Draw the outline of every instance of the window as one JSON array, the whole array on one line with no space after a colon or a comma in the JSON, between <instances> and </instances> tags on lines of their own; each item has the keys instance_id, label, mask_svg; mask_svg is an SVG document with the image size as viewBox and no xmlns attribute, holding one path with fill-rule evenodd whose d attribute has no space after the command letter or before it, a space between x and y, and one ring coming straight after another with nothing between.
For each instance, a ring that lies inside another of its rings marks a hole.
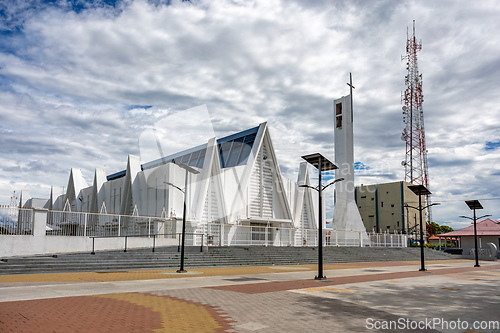
<instances>
[{"instance_id":1,"label":"window","mask_svg":"<svg viewBox=\"0 0 500 333\"><path fill-rule=\"evenodd\" d=\"M225 142L221 144L219 144L220 154L221 162L221 166L222 168L226 167L226 164L228 160L229 154L229 150L230 152L232 142L231 141L229 142Z\"/></svg>"},{"instance_id":2,"label":"window","mask_svg":"<svg viewBox=\"0 0 500 333\"><path fill-rule=\"evenodd\" d=\"M191 157L188 163L189 166L196 166L197 164L198 159L200 154L200 151L196 151L191 154Z\"/></svg>"},{"instance_id":3,"label":"window","mask_svg":"<svg viewBox=\"0 0 500 333\"><path fill-rule=\"evenodd\" d=\"M239 158L238 165L244 165L246 162L253 146L256 136L256 134L252 134L245 137L243 147L242 145L242 150Z\"/></svg>"},{"instance_id":4,"label":"window","mask_svg":"<svg viewBox=\"0 0 500 333\"><path fill-rule=\"evenodd\" d=\"M239 138L235 140L234 140L231 151L230 152L229 157L227 161L226 167L236 166L238 162L239 156L242 149L243 143L243 139L245 138Z\"/></svg>"},{"instance_id":5,"label":"window","mask_svg":"<svg viewBox=\"0 0 500 333\"><path fill-rule=\"evenodd\" d=\"M270 241L272 240L272 228L266 226L261 224L251 223L251 235L252 241L257 241L258 244L262 243L259 241L265 241L266 239L266 228L267 230L267 240Z\"/></svg>"},{"instance_id":6,"label":"window","mask_svg":"<svg viewBox=\"0 0 500 333\"><path fill-rule=\"evenodd\" d=\"M187 164L189 161L191 154L187 154L185 155L180 158L180 162L184 164Z\"/></svg>"},{"instance_id":7,"label":"window","mask_svg":"<svg viewBox=\"0 0 500 333\"><path fill-rule=\"evenodd\" d=\"M231 167L240 165L244 165L246 163L256 137L256 133L252 133L247 135L227 141L219 143L219 148L221 160L221 164L222 168Z\"/></svg>"},{"instance_id":8,"label":"window","mask_svg":"<svg viewBox=\"0 0 500 333\"><path fill-rule=\"evenodd\" d=\"M342 105L343 104L339 103L337 104L336 105L336 127L338 128L342 128Z\"/></svg>"},{"instance_id":9,"label":"window","mask_svg":"<svg viewBox=\"0 0 500 333\"><path fill-rule=\"evenodd\" d=\"M196 167L201 168L203 167L203 165L206 153L206 149L204 149L200 151L200 155L197 161L197 163Z\"/></svg>"}]
</instances>

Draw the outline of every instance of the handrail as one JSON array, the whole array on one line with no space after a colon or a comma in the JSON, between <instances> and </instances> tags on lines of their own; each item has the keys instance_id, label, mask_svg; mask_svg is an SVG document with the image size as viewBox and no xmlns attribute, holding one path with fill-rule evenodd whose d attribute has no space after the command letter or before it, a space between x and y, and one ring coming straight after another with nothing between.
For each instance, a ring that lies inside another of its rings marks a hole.
<instances>
[{"instance_id":1,"label":"handrail","mask_svg":"<svg viewBox=\"0 0 500 333\"><path fill-rule=\"evenodd\" d=\"M153 234L137 235L103 236L89 236L89 238L92 238L92 250L91 254L95 256L95 239L98 238L119 238L123 237L124 239L124 252L127 252L127 241L128 237L153 237L153 243L152 252L155 252L156 236L158 236L175 235L173 236L181 235L181 233L163 233L161 234ZM202 233L186 233L186 235L191 235L195 236L198 235L202 237L201 241L200 252L204 251L203 250L204 240L204 234ZM180 236L179 239L178 252L180 252Z\"/></svg>"}]
</instances>

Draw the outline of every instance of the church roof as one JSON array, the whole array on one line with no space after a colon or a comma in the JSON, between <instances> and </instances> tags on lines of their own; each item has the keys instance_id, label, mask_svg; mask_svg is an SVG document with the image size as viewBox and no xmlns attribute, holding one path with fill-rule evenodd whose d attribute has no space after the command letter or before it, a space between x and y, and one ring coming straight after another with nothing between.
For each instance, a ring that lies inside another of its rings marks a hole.
<instances>
[{"instance_id":1,"label":"church roof","mask_svg":"<svg viewBox=\"0 0 500 333\"><path fill-rule=\"evenodd\" d=\"M259 126L257 126L216 140L217 142L219 151L221 167L224 168L237 166L246 164L250 152L253 146ZM145 163L141 165L141 170L144 170L156 167L160 165L168 163L172 161L177 161L193 167L202 168L205 157L207 145L203 144L174 154ZM120 178L126 175L126 170L123 170L107 176L108 181Z\"/></svg>"}]
</instances>

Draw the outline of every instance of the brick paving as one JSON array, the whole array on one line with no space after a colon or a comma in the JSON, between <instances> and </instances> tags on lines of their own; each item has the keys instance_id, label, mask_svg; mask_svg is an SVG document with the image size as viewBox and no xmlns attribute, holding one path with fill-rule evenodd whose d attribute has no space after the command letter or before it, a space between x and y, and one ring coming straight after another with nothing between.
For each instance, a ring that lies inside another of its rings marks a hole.
<instances>
[{"instance_id":1,"label":"brick paving","mask_svg":"<svg viewBox=\"0 0 500 333\"><path fill-rule=\"evenodd\" d=\"M165 270L116 272L106 274L74 273L24 275L0 277L0 332L248 332L366 332L367 318L396 322L403 315L418 319L427 314L425 309L431 309L433 314L453 318L453 313L433 303L444 302L460 316L467 316L467 308L474 304L474 310L468 318L497 319L500 308L500 264L490 263L474 269L472 261L449 261L445 263L435 262L428 266L429 272L418 272L419 263L375 263L333 264L324 266L328 280L313 280L316 266L293 266L280 269L269 267L252 267L197 269L201 274L195 276L164 274ZM82 295L94 285L99 286L102 282L125 286L132 291L80 296L37 299L17 301L2 301L2 292L13 290L30 293L36 298L38 288L51 288L56 290L60 286L69 284L76 289L82 286ZM146 285L150 279L164 282L165 289L157 282L149 292L132 292L137 287ZM404 332L438 332L432 329L415 330L409 329ZM399 332L399 329L388 329L383 332ZM179 288L170 287L175 280ZM473 330L461 330L456 332L473 332Z\"/></svg>"},{"instance_id":2,"label":"brick paving","mask_svg":"<svg viewBox=\"0 0 500 333\"><path fill-rule=\"evenodd\" d=\"M163 296L140 293L115 294L59 298L0 303L0 331L5 332L117 332L224 332L232 327L228 324L233 321L220 308L175 297Z\"/></svg>"},{"instance_id":3,"label":"brick paving","mask_svg":"<svg viewBox=\"0 0 500 333\"><path fill-rule=\"evenodd\" d=\"M474 267L456 268L445 268L433 271L427 271L423 272L419 271L404 272L384 273L365 275L338 277L322 280L313 280L309 279L305 280L282 281L263 283L252 283L241 285L218 286L209 288L218 289L250 294L272 292L306 288L311 288L328 285L335 285L385 280L415 277L424 277L428 274L442 275L465 272L474 271L474 272L486 270L498 269L498 266L483 266L478 268Z\"/></svg>"}]
</instances>

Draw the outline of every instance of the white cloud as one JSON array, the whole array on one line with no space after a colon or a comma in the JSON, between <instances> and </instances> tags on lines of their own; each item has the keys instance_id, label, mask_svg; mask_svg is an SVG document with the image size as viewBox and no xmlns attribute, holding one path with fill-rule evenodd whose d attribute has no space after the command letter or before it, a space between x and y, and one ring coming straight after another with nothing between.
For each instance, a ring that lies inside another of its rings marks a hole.
<instances>
[{"instance_id":1,"label":"white cloud","mask_svg":"<svg viewBox=\"0 0 500 333\"><path fill-rule=\"evenodd\" d=\"M171 5L138 0L118 2L114 9L96 0L77 10L65 1L50 6L42 2L21 2L8 0L0 24L4 40L0 45L0 125L1 197L7 200L15 186L29 187L33 195L48 196L47 188L51 184L65 185L70 167L80 167L91 183L94 167L104 167L111 173L125 168L127 153L139 154L139 135L168 113L206 104L216 133L220 137L268 121L282 169L293 181L301 155L317 151L333 157L332 100L348 94L348 74L352 71L355 87L355 159L370 167L358 176L357 184L402 180L405 175L400 163L404 158L404 144L401 140L402 122L400 93L404 88L405 67L400 56L405 53L406 27L416 20L416 35L424 41L419 57L419 67L424 79L424 108L431 188L435 200L444 202L433 211L436 222L452 222L468 212L463 199L500 197L497 186L500 173L497 166L500 148L485 150L486 142L500 142L499 97L497 93L500 70L500 45L497 34L500 6L496 2L412 1L307 2L279 1L211 1L175 2ZM500 217L497 201L489 201L488 212Z\"/></svg>"}]
</instances>

